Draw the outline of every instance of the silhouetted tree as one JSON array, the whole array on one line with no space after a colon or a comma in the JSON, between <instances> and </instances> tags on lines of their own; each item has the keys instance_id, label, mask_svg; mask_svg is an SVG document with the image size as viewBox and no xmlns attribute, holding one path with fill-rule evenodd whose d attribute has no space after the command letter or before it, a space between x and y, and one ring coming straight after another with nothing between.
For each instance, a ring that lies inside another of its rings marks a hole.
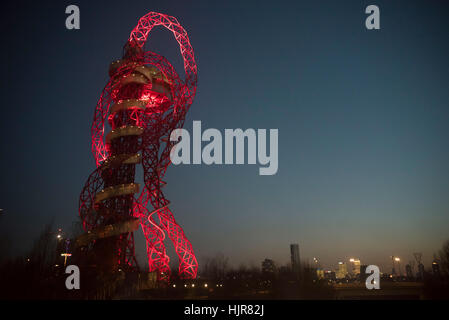
<instances>
[{"instance_id":1,"label":"silhouetted tree","mask_svg":"<svg viewBox=\"0 0 449 320\"><path fill-rule=\"evenodd\" d=\"M0 290L0 297L8 299L42 299L58 297L60 292L56 291L63 287L64 282L58 281L59 274L55 267L56 253L58 239L52 227L53 223L45 225L39 236L35 241L29 253L24 257L19 257L9 260L1 266L0 275L0 282L2 286L2 290ZM59 283L63 284L57 287Z\"/></svg>"},{"instance_id":2,"label":"silhouetted tree","mask_svg":"<svg viewBox=\"0 0 449 320\"><path fill-rule=\"evenodd\" d=\"M33 271L42 274L46 271L53 265L56 260L56 249L58 244L58 240L53 230L53 223L48 223L50 224L45 225L39 236L35 241L31 251L28 257L29 261L33 267Z\"/></svg>"},{"instance_id":3,"label":"silhouetted tree","mask_svg":"<svg viewBox=\"0 0 449 320\"><path fill-rule=\"evenodd\" d=\"M225 276L228 269L228 261L229 261L228 257L226 257L221 253L217 253L214 257L210 258L206 258L204 263L203 264L203 275L208 278L216 280L223 279L224 279Z\"/></svg>"}]
</instances>

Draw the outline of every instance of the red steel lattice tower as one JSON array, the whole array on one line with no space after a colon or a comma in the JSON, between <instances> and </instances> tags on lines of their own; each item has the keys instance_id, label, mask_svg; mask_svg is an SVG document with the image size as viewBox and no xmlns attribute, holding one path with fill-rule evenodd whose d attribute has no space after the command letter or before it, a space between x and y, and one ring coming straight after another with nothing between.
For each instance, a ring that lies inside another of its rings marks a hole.
<instances>
[{"instance_id":1,"label":"red steel lattice tower","mask_svg":"<svg viewBox=\"0 0 449 320\"><path fill-rule=\"evenodd\" d=\"M172 131L183 126L185 116L195 96L197 79L197 69L192 48L187 33L175 18L160 13L150 12L139 20L124 48L123 58L112 63L109 71L110 79L104 88L96 107L92 129L92 148L97 168L89 177L80 196L79 213L88 236L95 235L89 245L90 250L96 253L97 259L110 270L136 270L137 266L134 249L133 223L138 220L145 236L150 272L157 272L159 280L168 280L170 275L169 261L164 244L165 234L172 241L179 260L179 271L182 278L196 278L198 265L191 245L169 209L170 202L165 198L162 189L165 184L163 178L170 162L170 152L173 145L169 138ZM181 80L172 65L162 56L143 49L151 29L156 26L162 26L172 31L176 40L179 44L184 63L185 79ZM135 182L136 164L143 167L143 186ZM107 119L111 129L105 136L105 123Z\"/></svg>"}]
</instances>

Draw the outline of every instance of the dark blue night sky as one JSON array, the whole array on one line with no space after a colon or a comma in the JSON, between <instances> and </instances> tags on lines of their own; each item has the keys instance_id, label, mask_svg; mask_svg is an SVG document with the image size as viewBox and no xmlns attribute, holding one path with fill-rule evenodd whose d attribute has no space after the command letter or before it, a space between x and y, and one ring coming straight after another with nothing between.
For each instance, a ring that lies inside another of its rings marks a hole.
<instances>
[{"instance_id":1,"label":"dark blue night sky","mask_svg":"<svg viewBox=\"0 0 449 320\"><path fill-rule=\"evenodd\" d=\"M445 1L147 1L17 1L2 8L2 59L4 66L0 123L1 151L1 180L0 207L6 212L0 219L0 234L9 237L11 254L25 253L44 225L54 218L56 226L68 230L77 218L78 198L86 179L95 166L90 143L90 131L95 105L107 80L109 62L121 57L122 47L139 18L151 10L176 16L189 34L195 52L199 76L197 96L186 120L186 129L191 130L193 120L201 120L204 128L275 128L279 129L279 170L276 176L258 176L258 165L209 166L173 166L168 169L166 195L172 202L172 211L192 243L200 264L203 258L222 251L236 267L241 263L259 265L264 258L271 258L281 264L289 262L289 243L299 243L302 258L318 257L324 265L330 267L352 256L358 257L365 263L387 268L390 254L409 262L413 252L423 252L426 264L449 236L449 41L449 3ZM151 34L148 48L167 57L182 74L182 62L176 42L169 31L158 29ZM365 27L365 7L370 4L379 5L381 14L381 31L368 31ZM81 30L65 29L65 7L76 3L81 9ZM138 260L145 262L145 245L143 235L137 236Z\"/></svg>"}]
</instances>

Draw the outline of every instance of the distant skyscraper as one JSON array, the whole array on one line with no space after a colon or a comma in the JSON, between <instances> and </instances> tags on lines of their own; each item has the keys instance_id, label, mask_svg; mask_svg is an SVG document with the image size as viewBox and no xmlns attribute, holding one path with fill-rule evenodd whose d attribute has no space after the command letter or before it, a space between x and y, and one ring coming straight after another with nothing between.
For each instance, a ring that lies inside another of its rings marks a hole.
<instances>
[{"instance_id":1,"label":"distant skyscraper","mask_svg":"<svg viewBox=\"0 0 449 320\"><path fill-rule=\"evenodd\" d=\"M295 273L299 274L300 270L300 264L299 245L297 244L291 244L290 247L291 253L291 257L292 271Z\"/></svg>"},{"instance_id":2,"label":"distant skyscraper","mask_svg":"<svg viewBox=\"0 0 449 320\"><path fill-rule=\"evenodd\" d=\"M357 259L351 258L350 261L352 264L352 268L351 272L353 276L356 276L360 274L360 269L361 263L359 259Z\"/></svg>"},{"instance_id":3,"label":"distant skyscraper","mask_svg":"<svg viewBox=\"0 0 449 320\"><path fill-rule=\"evenodd\" d=\"M336 273L336 277L337 279L341 279L346 278L348 271L347 273L347 268L346 263L342 262L339 262L338 265L338 269Z\"/></svg>"},{"instance_id":4,"label":"distant skyscraper","mask_svg":"<svg viewBox=\"0 0 449 320\"><path fill-rule=\"evenodd\" d=\"M423 280L425 271L424 266L422 263L419 263L418 266L418 272L417 277L419 280Z\"/></svg>"},{"instance_id":5,"label":"distant skyscraper","mask_svg":"<svg viewBox=\"0 0 449 320\"><path fill-rule=\"evenodd\" d=\"M317 276L318 280L319 278L320 280L325 278L325 274L323 269L319 268L316 271Z\"/></svg>"},{"instance_id":6,"label":"distant skyscraper","mask_svg":"<svg viewBox=\"0 0 449 320\"><path fill-rule=\"evenodd\" d=\"M335 272L330 270L326 270L325 272L324 270L324 278L328 280L334 281L336 280L336 276Z\"/></svg>"}]
</instances>

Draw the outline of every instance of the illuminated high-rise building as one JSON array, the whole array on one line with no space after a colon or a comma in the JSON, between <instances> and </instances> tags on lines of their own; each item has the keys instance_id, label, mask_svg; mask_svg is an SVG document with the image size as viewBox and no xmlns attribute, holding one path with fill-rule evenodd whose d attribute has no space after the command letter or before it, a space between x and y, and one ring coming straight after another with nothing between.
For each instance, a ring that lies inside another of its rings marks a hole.
<instances>
[{"instance_id":1,"label":"illuminated high-rise building","mask_svg":"<svg viewBox=\"0 0 449 320\"><path fill-rule=\"evenodd\" d=\"M406 275L408 279L412 279L413 277L413 272L411 264L407 264L405 268L406 270Z\"/></svg>"},{"instance_id":2,"label":"illuminated high-rise building","mask_svg":"<svg viewBox=\"0 0 449 320\"><path fill-rule=\"evenodd\" d=\"M356 276L360 274L360 269L361 263L359 259L357 259L351 258L350 261L352 265L352 269L351 272L353 276Z\"/></svg>"},{"instance_id":3,"label":"illuminated high-rise building","mask_svg":"<svg viewBox=\"0 0 449 320\"><path fill-rule=\"evenodd\" d=\"M432 263L432 270L434 275L439 277L440 275L440 269L438 261L434 260Z\"/></svg>"},{"instance_id":4,"label":"illuminated high-rise building","mask_svg":"<svg viewBox=\"0 0 449 320\"><path fill-rule=\"evenodd\" d=\"M347 274L348 274L347 269L346 263L342 262L338 262L338 269L336 273L336 278L338 279L342 279L346 278Z\"/></svg>"},{"instance_id":5,"label":"illuminated high-rise building","mask_svg":"<svg viewBox=\"0 0 449 320\"><path fill-rule=\"evenodd\" d=\"M334 271L329 270L325 270L324 273L324 279L330 280L331 281L335 281L336 279L336 275Z\"/></svg>"},{"instance_id":6,"label":"illuminated high-rise building","mask_svg":"<svg viewBox=\"0 0 449 320\"><path fill-rule=\"evenodd\" d=\"M320 268L319 268L316 270L317 278L320 280L325 278L325 274L324 269Z\"/></svg>"}]
</instances>

